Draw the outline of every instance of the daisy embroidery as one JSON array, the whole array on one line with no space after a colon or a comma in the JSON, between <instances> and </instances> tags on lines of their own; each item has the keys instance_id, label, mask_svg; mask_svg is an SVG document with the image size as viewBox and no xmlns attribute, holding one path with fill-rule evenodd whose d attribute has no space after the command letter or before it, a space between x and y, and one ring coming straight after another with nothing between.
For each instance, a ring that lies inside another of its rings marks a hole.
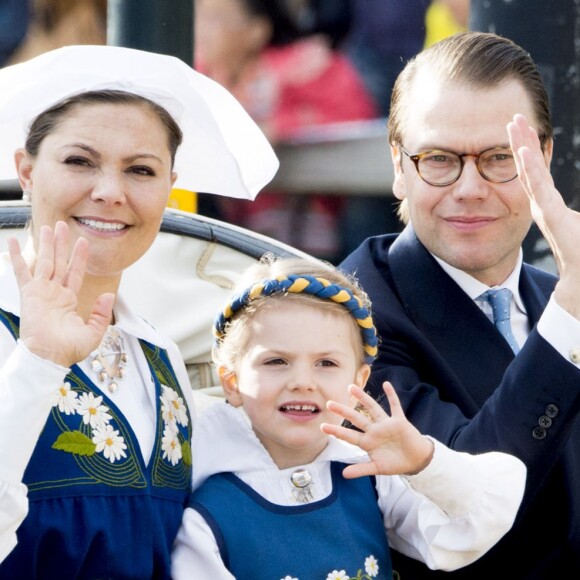
<instances>
[{"instance_id":1,"label":"daisy embroidery","mask_svg":"<svg viewBox=\"0 0 580 580\"><path fill-rule=\"evenodd\" d=\"M162 441L163 459L167 459L172 465L176 465L182 457L182 451L177 432L170 424L164 428Z\"/></svg>"},{"instance_id":2,"label":"daisy embroidery","mask_svg":"<svg viewBox=\"0 0 580 580\"><path fill-rule=\"evenodd\" d=\"M112 419L111 415L108 413L109 409L105 405L101 405L103 398L102 396L95 397L93 393L89 392L90 393L82 393L79 398L77 411L82 417L85 425L90 425L92 429L103 427Z\"/></svg>"},{"instance_id":3,"label":"daisy embroidery","mask_svg":"<svg viewBox=\"0 0 580 580\"><path fill-rule=\"evenodd\" d=\"M365 560L365 570L367 575L371 577L376 577L378 574L379 568L377 559L373 555L369 555Z\"/></svg>"},{"instance_id":4,"label":"daisy embroidery","mask_svg":"<svg viewBox=\"0 0 580 580\"><path fill-rule=\"evenodd\" d=\"M109 460L112 463L126 456L125 450L127 447L122 436L119 435L119 431L113 429L112 425L102 425L94 430L92 440L96 447L96 452L102 452L105 458Z\"/></svg>"},{"instance_id":5,"label":"daisy embroidery","mask_svg":"<svg viewBox=\"0 0 580 580\"><path fill-rule=\"evenodd\" d=\"M292 577L288 575L281 579L282 580L298 580L298 578Z\"/></svg>"},{"instance_id":6,"label":"daisy embroidery","mask_svg":"<svg viewBox=\"0 0 580 580\"><path fill-rule=\"evenodd\" d=\"M328 574L326 580L350 580L349 576L348 576L344 570L338 571L334 571Z\"/></svg>"},{"instance_id":7,"label":"daisy embroidery","mask_svg":"<svg viewBox=\"0 0 580 580\"><path fill-rule=\"evenodd\" d=\"M78 393L72 390L69 382L65 382L56 392L53 401L53 406L58 406L59 411L67 415L71 415L76 413L78 405L77 397Z\"/></svg>"},{"instance_id":8,"label":"daisy embroidery","mask_svg":"<svg viewBox=\"0 0 580 580\"><path fill-rule=\"evenodd\" d=\"M168 423L176 422L184 427L188 425L187 409L183 400L176 391L164 385L163 386L163 393L160 398L162 405L161 409L163 420Z\"/></svg>"}]
</instances>

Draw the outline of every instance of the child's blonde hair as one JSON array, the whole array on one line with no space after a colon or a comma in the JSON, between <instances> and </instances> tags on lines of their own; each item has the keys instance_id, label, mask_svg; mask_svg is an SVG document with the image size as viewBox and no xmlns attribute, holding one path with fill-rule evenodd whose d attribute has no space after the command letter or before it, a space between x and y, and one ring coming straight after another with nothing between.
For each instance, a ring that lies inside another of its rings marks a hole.
<instances>
[{"instance_id":1,"label":"child's blonde hair","mask_svg":"<svg viewBox=\"0 0 580 580\"><path fill-rule=\"evenodd\" d=\"M234 372L248 340L252 321L257 312L276 305L281 300L308 304L340 316L347 316L353 321L360 339L359 357L361 364L373 362L377 349L377 334L372 322L370 300L355 278L324 262L299 258L276 258L268 254L258 263L247 269L236 286L233 296L217 318L213 329L216 339L212 353L214 363L225 372Z\"/></svg>"}]
</instances>

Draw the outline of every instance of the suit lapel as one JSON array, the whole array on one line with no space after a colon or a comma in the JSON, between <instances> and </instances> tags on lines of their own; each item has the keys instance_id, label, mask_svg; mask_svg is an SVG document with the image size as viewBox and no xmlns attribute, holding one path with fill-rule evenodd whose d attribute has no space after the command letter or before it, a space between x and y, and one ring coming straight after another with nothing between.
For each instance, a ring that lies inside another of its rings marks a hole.
<instances>
[{"instance_id":1,"label":"suit lapel","mask_svg":"<svg viewBox=\"0 0 580 580\"><path fill-rule=\"evenodd\" d=\"M412 228L408 227L391 247L388 259L394 282L402 304L415 325L439 353L451 371L458 379L466 403L474 403L477 409L487 400L501 380L506 368L514 358L513 352L478 306L467 295L444 271L418 240Z\"/></svg>"},{"instance_id":2,"label":"suit lapel","mask_svg":"<svg viewBox=\"0 0 580 580\"><path fill-rule=\"evenodd\" d=\"M546 306L555 285L556 278L542 272L534 275L537 270L524 263L520 279L519 289L523 300L530 323L530 330L536 325Z\"/></svg>"}]
</instances>

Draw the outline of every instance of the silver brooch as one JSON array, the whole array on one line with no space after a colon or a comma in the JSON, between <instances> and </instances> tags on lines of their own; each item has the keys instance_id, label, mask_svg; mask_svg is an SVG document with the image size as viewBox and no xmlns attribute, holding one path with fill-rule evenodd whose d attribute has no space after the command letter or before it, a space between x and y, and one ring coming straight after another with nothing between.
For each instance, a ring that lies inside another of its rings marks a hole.
<instances>
[{"instance_id":1,"label":"silver brooch","mask_svg":"<svg viewBox=\"0 0 580 580\"><path fill-rule=\"evenodd\" d=\"M107 382L108 389L110 393L116 393L119 387L118 381L124 378L125 374L125 370L128 360L128 356L124 349L124 342L123 337L113 326L109 326L97 350L92 354L90 362L90 367L97 377L100 382Z\"/></svg>"},{"instance_id":2,"label":"silver brooch","mask_svg":"<svg viewBox=\"0 0 580 580\"><path fill-rule=\"evenodd\" d=\"M313 483L311 474L305 469L298 469L292 473L290 478L294 487L292 491L292 500L296 503L307 503L314 500L312 493Z\"/></svg>"}]
</instances>

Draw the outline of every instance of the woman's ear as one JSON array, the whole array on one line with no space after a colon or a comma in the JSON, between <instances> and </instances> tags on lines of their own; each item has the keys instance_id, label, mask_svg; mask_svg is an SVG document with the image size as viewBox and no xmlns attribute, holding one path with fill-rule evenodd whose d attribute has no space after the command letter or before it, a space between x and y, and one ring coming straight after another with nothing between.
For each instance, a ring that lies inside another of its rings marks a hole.
<instances>
[{"instance_id":1,"label":"woman's ear","mask_svg":"<svg viewBox=\"0 0 580 580\"><path fill-rule=\"evenodd\" d=\"M237 407L242 406L242 399L238 389L237 380L235 373L223 367L218 367L218 374L227 400L232 406Z\"/></svg>"},{"instance_id":2,"label":"woman's ear","mask_svg":"<svg viewBox=\"0 0 580 580\"><path fill-rule=\"evenodd\" d=\"M31 191L33 183L32 180L32 174L33 164L30 156L25 149L21 148L15 151L14 159L17 170L20 187L21 187L23 191Z\"/></svg>"}]
</instances>

